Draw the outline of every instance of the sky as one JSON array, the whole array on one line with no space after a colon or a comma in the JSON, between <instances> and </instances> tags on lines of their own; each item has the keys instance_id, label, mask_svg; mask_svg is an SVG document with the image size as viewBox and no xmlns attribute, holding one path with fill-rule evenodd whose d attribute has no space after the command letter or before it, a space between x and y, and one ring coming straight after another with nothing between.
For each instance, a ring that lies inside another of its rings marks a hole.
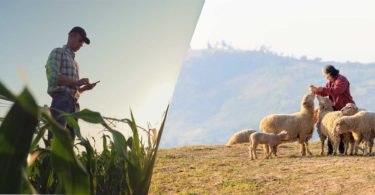
<instances>
[{"instance_id":1,"label":"sky","mask_svg":"<svg viewBox=\"0 0 375 195\"><path fill-rule=\"evenodd\" d=\"M83 46L76 54L76 60L80 65L80 78L89 78L91 82L102 81L92 90L82 94L80 100L81 107L101 112L103 116L121 118L130 117L130 108L134 113L135 118L143 127L149 121L153 126L158 124L171 99L178 75L204 3L204 0L197 0L127 1L15 1L1 1L0 12L0 25L1 29L0 44L0 80L9 88L16 93L20 92L24 85L28 85L39 105L50 105L51 99L47 94L47 82L45 72L45 66L48 56L52 49L63 46L67 41L68 32L75 26L82 26L91 40L91 44Z\"/></svg>"},{"instance_id":2,"label":"sky","mask_svg":"<svg viewBox=\"0 0 375 195\"><path fill-rule=\"evenodd\" d=\"M105 116L121 118L128 117L130 108L134 111L137 120L144 124L149 121L156 126L164 111L171 99L177 79L188 49L205 49L209 43L214 46L223 41L240 50L253 50L265 46L280 54L298 57L305 55L311 58L322 58L322 60L371 62L375 62L375 14L374 10L375 2L367 0L335 0L325 1L321 0L309 1L287 0L282 1L270 0L175 0L150 1L146 0L130 1L47 1L35 0L29 1L8 0L0 2L0 25L1 29L0 44L0 80L15 92L19 92L24 85L28 85L36 98L39 105L49 105L51 100L46 93L47 84L44 66L49 53L53 48L60 47L66 43L69 30L74 26L81 26L85 28L92 43L83 47L77 54L77 60L80 65L81 77L87 77L92 81L101 81L94 90L84 93L80 98L81 107L101 112ZM0 111L4 111L1 104Z\"/></svg>"},{"instance_id":3,"label":"sky","mask_svg":"<svg viewBox=\"0 0 375 195\"><path fill-rule=\"evenodd\" d=\"M289 0L278 1L274 0L207 0L204 7L194 35L191 44L192 49L202 49L207 47L207 43L214 45L223 40L231 45L236 49L249 50L257 49L263 46L267 46L273 51L287 55L292 55L298 57L305 55L311 58L321 58L324 60L332 60L344 62L349 61L356 61L364 63L375 62L375 41L374 37L375 31L375 14L374 10L375 6L375 1L367 0L317 0L311 1Z\"/></svg>"}]
</instances>

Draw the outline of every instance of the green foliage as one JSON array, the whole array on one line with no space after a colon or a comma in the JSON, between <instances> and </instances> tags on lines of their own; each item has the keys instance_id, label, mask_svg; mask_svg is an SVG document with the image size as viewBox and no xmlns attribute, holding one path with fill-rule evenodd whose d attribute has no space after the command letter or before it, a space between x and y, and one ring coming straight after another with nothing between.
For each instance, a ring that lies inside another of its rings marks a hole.
<instances>
[{"instance_id":1,"label":"green foliage","mask_svg":"<svg viewBox=\"0 0 375 195\"><path fill-rule=\"evenodd\" d=\"M143 143L138 131L138 127L131 111L131 119L113 120L126 123L132 131L132 135L127 138L117 130L113 129L106 121L111 119L104 117L99 113L87 109L71 114L61 112L70 126L74 127L79 143L85 150L79 153L74 151L75 145L67 130L55 121L46 110L40 109L26 88L18 97L14 95L0 83L0 99L13 102L14 104L5 118L1 118L0 137L0 165L3 169L0 179L0 193L41 193L45 194L58 193L81 194L147 194L151 183L151 179L157 153L166 118L167 109L157 135L156 130L150 129L146 130L147 134L147 144ZM83 137L80 132L80 128L77 121L79 119L91 123L103 125L106 131L102 137L103 151L97 152L88 139ZM43 139L46 130L52 131L54 137L51 141ZM39 145L42 139L47 147L43 148Z\"/></svg>"},{"instance_id":2,"label":"green foliage","mask_svg":"<svg viewBox=\"0 0 375 195\"><path fill-rule=\"evenodd\" d=\"M0 85L0 94L9 97L15 101L13 105L2 123L0 129L0 166L2 170L2 174L0 174L0 193L22 193L27 191L22 184L24 180L24 171L26 164L26 160L30 147L34 131L37 124L37 117L34 115L37 111L37 105L29 92L26 88L19 97L15 97L9 93L4 86ZM28 104L26 109L21 103L22 100L24 104ZM23 122L19 122L20 119Z\"/></svg>"}]
</instances>

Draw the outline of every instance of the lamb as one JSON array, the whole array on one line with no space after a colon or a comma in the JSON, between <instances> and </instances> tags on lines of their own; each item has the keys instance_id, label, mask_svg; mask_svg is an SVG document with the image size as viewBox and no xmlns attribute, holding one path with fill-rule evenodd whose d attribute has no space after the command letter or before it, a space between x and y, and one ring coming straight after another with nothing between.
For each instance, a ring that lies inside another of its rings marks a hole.
<instances>
[{"instance_id":1,"label":"lamb","mask_svg":"<svg viewBox=\"0 0 375 195\"><path fill-rule=\"evenodd\" d=\"M314 128L314 100L315 96L313 92L305 95L302 99L300 112L292 114L274 114L264 117L261 121L259 127L263 132L268 133L277 134L281 132L282 130L286 130L288 134L288 141L291 142L298 140L301 145L301 152L302 156L306 156L306 151L309 155L313 155L312 154L309 149L308 144L309 139L311 139ZM269 150L267 143L264 148L264 153L268 156Z\"/></svg>"},{"instance_id":2,"label":"lamb","mask_svg":"<svg viewBox=\"0 0 375 195\"><path fill-rule=\"evenodd\" d=\"M330 99L326 97L317 96L319 103L319 114L317 124L317 129L321 142L321 155L325 154L324 153L324 143L327 138L332 142L333 146L333 155L337 155L337 149L341 140L341 136L333 136L334 125L337 119L343 116L347 116L352 115L358 112L358 109L356 105L352 103L348 103L341 111L333 111L332 103ZM350 153L352 156L353 152L353 138L351 133L343 133L342 137L344 144L344 154L347 155L348 153L349 144L351 144L351 148Z\"/></svg>"},{"instance_id":3,"label":"lamb","mask_svg":"<svg viewBox=\"0 0 375 195\"><path fill-rule=\"evenodd\" d=\"M252 133L256 132L255 130L251 129L243 129L243 130L236 132L230 139L227 143L227 144L225 145L230 146L234 144L249 142L249 137Z\"/></svg>"},{"instance_id":4,"label":"lamb","mask_svg":"<svg viewBox=\"0 0 375 195\"><path fill-rule=\"evenodd\" d=\"M356 152L359 144L363 141L365 142L364 149L364 155L368 155L368 151L369 147L372 147L373 140L375 136L375 113L366 111L361 111L351 116L344 116L337 120L335 124L334 134L337 135L344 134L342 133L352 132L355 140L355 144Z\"/></svg>"},{"instance_id":5,"label":"lamb","mask_svg":"<svg viewBox=\"0 0 375 195\"><path fill-rule=\"evenodd\" d=\"M273 152L276 157L277 155L276 153L278 145L282 143L284 141L288 140L288 135L287 131L283 130L278 134L277 135L266 133L256 132L250 135L249 139L250 143L249 150L251 160L257 159L256 150L258 145L260 144L264 144L268 146L271 151L271 152L264 157L268 160L271 156Z\"/></svg>"}]
</instances>

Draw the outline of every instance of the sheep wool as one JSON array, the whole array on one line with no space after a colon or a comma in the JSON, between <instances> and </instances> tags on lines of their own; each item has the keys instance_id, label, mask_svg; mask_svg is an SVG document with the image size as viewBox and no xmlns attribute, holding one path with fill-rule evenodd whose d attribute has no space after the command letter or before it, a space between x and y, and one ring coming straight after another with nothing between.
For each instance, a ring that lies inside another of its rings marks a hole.
<instances>
[{"instance_id":1,"label":"sheep wool","mask_svg":"<svg viewBox=\"0 0 375 195\"><path fill-rule=\"evenodd\" d=\"M225 145L230 146L234 144L243 143L249 142L249 137L252 133L256 132L256 130L250 129L245 129L241 130L235 133L230 139L227 143L227 144Z\"/></svg>"},{"instance_id":2,"label":"sheep wool","mask_svg":"<svg viewBox=\"0 0 375 195\"><path fill-rule=\"evenodd\" d=\"M334 134L341 134L351 132L353 133L355 140L355 147L357 151L359 145L361 141L365 141L364 150L364 155L367 155L369 150L370 150L370 146L372 147L373 140L375 137L375 112L361 111L351 116L344 116L339 119L336 123L335 125Z\"/></svg>"},{"instance_id":3,"label":"sheep wool","mask_svg":"<svg viewBox=\"0 0 375 195\"><path fill-rule=\"evenodd\" d=\"M348 153L349 145L351 145L350 154L353 154L353 149L354 141L351 133L343 133L342 138L339 136L334 134L334 129L335 123L340 117L345 116L352 115L358 112L358 108L355 104L349 103L340 111L333 111L332 101L327 97L317 96L319 103L319 110L317 125L317 131L319 135L321 142L321 155L325 154L324 153L324 143L327 138L332 142L333 146L333 155L337 155L337 150L340 143L341 139L343 139L344 145L344 154L347 155Z\"/></svg>"},{"instance_id":4,"label":"sheep wool","mask_svg":"<svg viewBox=\"0 0 375 195\"><path fill-rule=\"evenodd\" d=\"M291 114L274 114L264 117L261 121L259 127L262 132L276 134L280 133L282 130L286 130L288 134L289 139L287 141L291 142L295 141L299 141L301 145L301 152L302 156L306 156L306 152L312 155L308 147L308 141L311 137L314 127L314 100L315 96L314 93L310 93L303 96L301 103L301 108L299 112ZM264 150L265 154L268 155L269 151L268 147L269 146L265 145Z\"/></svg>"}]
</instances>

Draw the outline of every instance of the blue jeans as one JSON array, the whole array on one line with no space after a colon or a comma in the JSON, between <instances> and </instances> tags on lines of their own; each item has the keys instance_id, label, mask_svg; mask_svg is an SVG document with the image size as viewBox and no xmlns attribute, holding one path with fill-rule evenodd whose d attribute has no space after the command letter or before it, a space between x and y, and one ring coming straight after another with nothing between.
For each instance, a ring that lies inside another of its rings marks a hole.
<instances>
[{"instance_id":1,"label":"blue jeans","mask_svg":"<svg viewBox=\"0 0 375 195\"><path fill-rule=\"evenodd\" d=\"M69 131L73 139L75 138L75 134L74 130L71 126L67 124L67 122L65 118L60 116L60 112L58 111L62 111L68 113L72 113L76 112L80 110L77 100L69 95L61 94L54 94L52 100L52 102L50 108L51 114L54 119L65 128L67 128ZM53 138L52 132L48 131L48 140L52 139L52 136ZM75 118L76 122L77 121L79 119Z\"/></svg>"}]
</instances>

